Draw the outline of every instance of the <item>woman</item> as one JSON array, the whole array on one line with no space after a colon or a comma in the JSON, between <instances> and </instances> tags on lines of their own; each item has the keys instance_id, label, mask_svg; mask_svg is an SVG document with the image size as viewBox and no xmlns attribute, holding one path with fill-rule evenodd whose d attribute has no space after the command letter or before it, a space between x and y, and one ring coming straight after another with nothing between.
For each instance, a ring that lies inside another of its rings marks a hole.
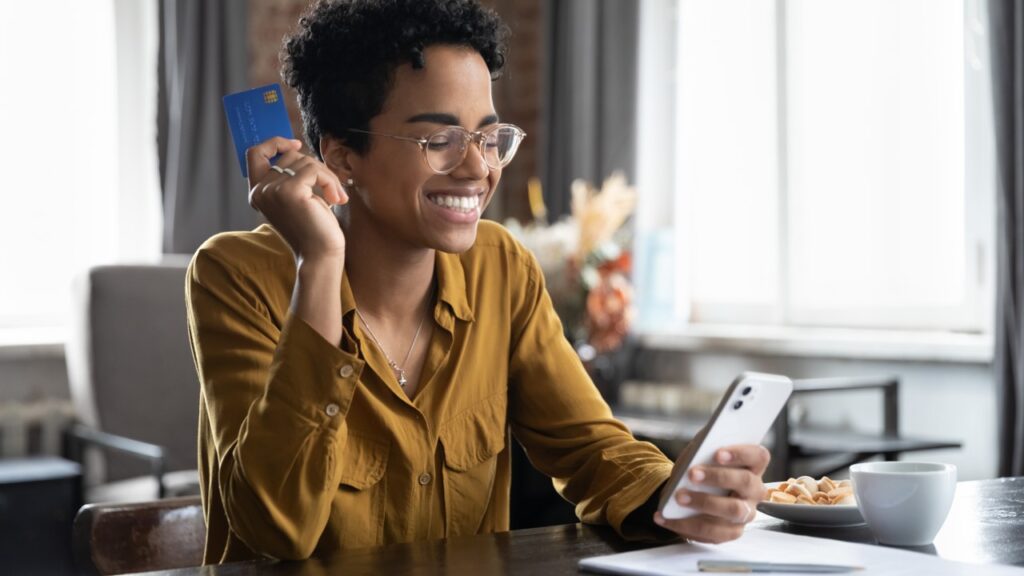
<instances>
[{"instance_id":1,"label":"woman","mask_svg":"<svg viewBox=\"0 0 1024 576\"><path fill-rule=\"evenodd\" d=\"M251 232L220 234L203 245L193 259L187 285L190 332L201 381L200 466L207 523L206 563L265 556L292 559L353 547L508 530L510 442L521 441L535 467L550 477L584 522L609 524L629 539L667 533L715 543L737 537L752 517L768 455L761 446L738 446L723 452L728 464L694 471L692 477L730 490L730 496L675 495L704 513L690 519L664 522L653 509L673 465L654 446L637 441L614 419L563 336L535 259L500 226L479 219L524 134L498 119L490 90L503 65L505 28L494 13L469 0L350 0L315 5L286 44L283 77L298 92L307 141L317 157L300 154L300 142L276 138L249 149L250 204L270 222Z\"/></svg>"}]
</instances>

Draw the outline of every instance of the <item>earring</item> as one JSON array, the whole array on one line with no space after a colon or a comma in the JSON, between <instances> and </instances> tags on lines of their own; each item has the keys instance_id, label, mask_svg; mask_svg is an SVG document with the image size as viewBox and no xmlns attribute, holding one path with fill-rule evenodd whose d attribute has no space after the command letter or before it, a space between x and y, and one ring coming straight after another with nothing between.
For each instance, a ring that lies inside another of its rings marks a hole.
<instances>
[{"instance_id":1,"label":"earring","mask_svg":"<svg viewBox=\"0 0 1024 576\"><path fill-rule=\"evenodd\" d=\"M354 186L354 182L352 178L348 178L347 180L346 178L345 185L347 187L352 187Z\"/></svg>"}]
</instances>

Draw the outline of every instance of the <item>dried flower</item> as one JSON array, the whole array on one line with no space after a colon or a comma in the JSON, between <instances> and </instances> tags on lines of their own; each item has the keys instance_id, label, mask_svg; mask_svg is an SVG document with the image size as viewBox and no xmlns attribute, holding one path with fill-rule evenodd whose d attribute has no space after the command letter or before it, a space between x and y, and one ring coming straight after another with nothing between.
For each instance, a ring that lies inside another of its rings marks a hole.
<instances>
[{"instance_id":1,"label":"dried flower","mask_svg":"<svg viewBox=\"0 0 1024 576\"><path fill-rule=\"evenodd\" d=\"M572 183L571 216L551 225L543 224L540 218L524 227L511 220L505 225L536 255L545 275L548 291L570 338L575 341L586 341L600 353L616 349L625 337L632 319L632 288L628 279L630 271L629 233L622 225L630 218L636 203L636 190L628 185L623 172L614 172L598 190L585 181L578 179ZM535 183L530 197L539 197L539 189ZM535 214L547 212L534 209Z\"/></svg>"},{"instance_id":2,"label":"dried flower","mask_svg":"<svg viewBox=\"0 0 1024 576\"><path fill-rule=\"evenodd\" d=\"M577 261L582 262L597 249L610 240L634 211L636 200L635 188L627 185L624 173L616 171L604 181L601 189L597 190L588 183L580 179L575 180L571 185L572 199L571 206L573 218L578 222L580 234L577 256Z\"/></svg>"}]
</instances>

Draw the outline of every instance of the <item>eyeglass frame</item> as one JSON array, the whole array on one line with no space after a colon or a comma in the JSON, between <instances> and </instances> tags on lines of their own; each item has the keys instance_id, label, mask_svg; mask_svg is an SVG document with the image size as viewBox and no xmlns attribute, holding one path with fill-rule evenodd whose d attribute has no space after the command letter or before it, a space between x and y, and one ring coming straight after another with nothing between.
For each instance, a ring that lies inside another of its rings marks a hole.
<instances>
[{"instance_id":1,"label":"eyeglass frame","mask_svg":"<svg viewBox=\"0 0 1024 576\"><path fill-rule=\"evenodd\" d=\"M511 127L520 133L519 145L528 134L518 126L510 123L499 123L481 130L471 131L456 125L450 125L439 128L426 136L420 138L349 128L345 130L350 132L389 137L394 139L412 142L417 144L421 150L425 163L435 173L441 175L450 174L464 162L469 150L469 143L475 141L479 149L483 149L483 142L487 132L495 131L503 127ZM433 168L427 158L427 145L432 137L441 132L454 128L460 130L468 136L462 158L449 170L442 172ZM491 166L487 160L486 154L480 154L490 170L496 170L508 165L514 157L514 152L512 157L506 163L496 167ZM515 151L518 152L518 143Z\"/></svg>"}]
</instances>

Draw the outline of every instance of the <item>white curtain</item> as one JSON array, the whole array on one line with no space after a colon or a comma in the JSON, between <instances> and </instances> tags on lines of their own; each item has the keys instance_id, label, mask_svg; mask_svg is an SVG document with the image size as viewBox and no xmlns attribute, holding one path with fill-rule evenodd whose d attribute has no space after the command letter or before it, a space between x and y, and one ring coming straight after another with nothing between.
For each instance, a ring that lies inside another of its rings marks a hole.
<instances>
[{"instance_id":1,"label":"white curtain","mask_svg":"<svg viewBox=\"0 0 1024 576\"><path fill-rule=\"evenodd\" d=\"M121 203L119 224L119 255L121 259L150 261L158 258L162 252L163 223L157 149L157 64L159 37L157 0L114 0L116 20L118 78L119 152L122 160L119 165L119 194Z\"/></svg>"},{"instance_id":2,"label":"white curtain","mask_svg":"<svg viewBox=\"0 0 1024 576\"><path fill-rule=\"evenodd\" d=\"M67 316L71 277L94 264L122 261L147 261L159 258L161 231L155 132L157 21L155 0L52 0L43 7L35 3L4 3L0 10L0 157L6 167L0 188L0 274L0 328L61 326Z\"/></svg>"}]
</instances>

